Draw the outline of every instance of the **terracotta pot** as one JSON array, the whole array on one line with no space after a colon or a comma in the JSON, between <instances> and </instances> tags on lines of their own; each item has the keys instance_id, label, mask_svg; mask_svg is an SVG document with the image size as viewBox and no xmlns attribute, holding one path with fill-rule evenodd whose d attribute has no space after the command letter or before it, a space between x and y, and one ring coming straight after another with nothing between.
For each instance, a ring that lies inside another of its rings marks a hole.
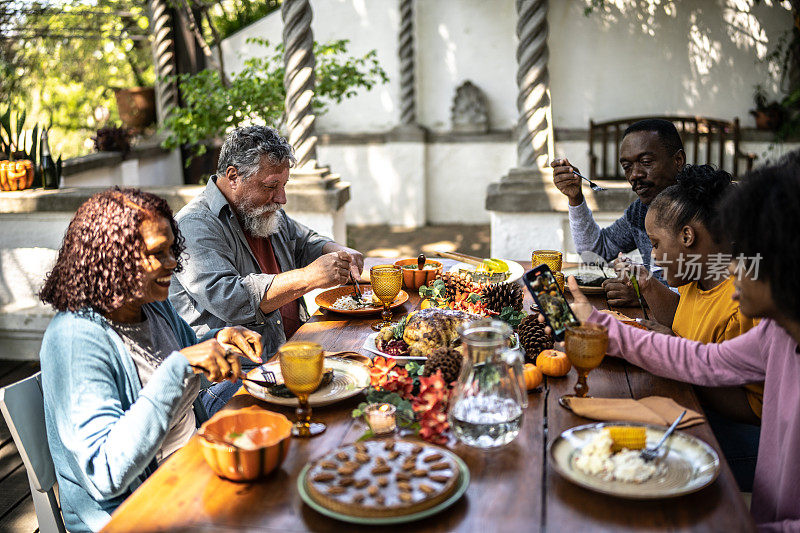
<instances>
[{"instance_id":1,"label":"terracotta pot","mask_svg":"<svg viewBox=\"0 0 800 533\"><path fill-rule=\"evenodd\" d=\"M436 278L437 274L441 274L443 264L437 261L427 260L425 266L433 266L437 268L433 269L427 269L419 270L417 267L417 258L412 259L404 259L396 261L394 265L402 268L403 278L403 287L409 290L418 291L421 286L426 285L430 285ZM413 264L413 269L401 267Z\"/></svg>"},{"instance_id":2,"label":"terracotta pot","mask_svg":"<svg viewBox=\"0 0 800 533\"><path fill-rule=\"evenodd\" d=\"M756 124L756 129L764 131L776 131L781 127L783 119L782 110L779 108L767 108L763 109L750 110L750 114L754 116Z\"/></svg>"},{"instance_id":3,"label":"terracotta pot","mask_svg":"<svg viewBox=\"0 0 800 533\"><path fill-rule=\"evenodd\" d=\"M287 455L291 442L292 423L281 414L268 411L256 406L236 410L224 410L219 412L203 424L199 432L202 452L207 463L218 476L235 481L251 481L270 474L280 466ZM246 449L234 447L223 443L227 435L232 431L240 433L252 428L265 428L271 429L268 439L255 449Z\"/></svg>"},{"instance_id":4,"label":"terracotta pot","mask_svg":"<svg viewBox=\"0 0 800 533\"><path fill-rule=\"evenodd\" d=\"M155 96L155 91L153 87L137 87L126 89L115 89L114 91L120 117L125 127L140 131L146 127L154 123L156 119Z\"/></svg>"}]
</instances>

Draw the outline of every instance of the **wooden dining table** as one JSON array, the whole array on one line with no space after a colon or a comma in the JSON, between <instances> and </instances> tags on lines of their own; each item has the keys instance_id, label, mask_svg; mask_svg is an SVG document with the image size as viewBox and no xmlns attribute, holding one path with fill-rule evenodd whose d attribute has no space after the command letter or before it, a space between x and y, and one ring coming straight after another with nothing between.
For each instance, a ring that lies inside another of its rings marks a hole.
<instances>
[{"instance_id":1,"label":"wooden dining table","mask_svg":"<svg viewBox=\"0 0 800 533\"><path fill-rule=\"evenodd\" d=\"M716 481L696 493L675 498L650 501L615 498L582 488L561 477L547 460L547 447L563 430L592 422L561 407L557 400L561 395L572 392L576 377L574 369L564 378L546 378L539 390L531 392L519 437L506 446L490 450L471 448L452 439L448 447L465 461L471 474L467 493L452 506L433 516L403 525L374 527L349 524L317 513L302 501L295 484L302 467L337 447L354 442L367 430L363 420L352 418L351 412L364 399L362 395L313 411L313 417L327 424L327 432L312 439L293 439L288 455L280 468L265 479L241 484L217 477L203 459L197 435L171 457L116 510L103 532L191 531L311 531L318 532L357 531L575 531L755 531L755 526L724 458ZM703 412L690 385L655 376L617 358L609 357L589 375L590 392L595 397L636 398L656 395L669 397L687 408ZM318 342L328 351L357 351L369 355L362 347L376 317L353 318L324 310L315 314L291 339ZM247 394L238 394L226 406L227 410L257 404L293 419L293 410L265 403ZM718 443L706 422L683 431L708 443L722 456ZM410 293L408 301L394 312L395 320L420 306L420 297ZM604 295L589 296L596 308L608 308ZM642 316L639 308L616 309L633 318ZM367 267L387 260L367 259ZM525 305L527 310L532 299L526 290ZM453 262L444 259L445 269Z\"/></svg>"}]
</instances>

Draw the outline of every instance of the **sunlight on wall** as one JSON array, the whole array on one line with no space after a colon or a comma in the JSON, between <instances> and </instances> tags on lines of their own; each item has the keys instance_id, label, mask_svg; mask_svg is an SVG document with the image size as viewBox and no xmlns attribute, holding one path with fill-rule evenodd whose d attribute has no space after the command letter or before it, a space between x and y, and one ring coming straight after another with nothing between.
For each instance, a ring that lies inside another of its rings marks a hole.
<instances>
[{"instance_id":1,"label":"sunlight on wall","mask_svg":"<svg viewBox=\"0 0 800 533\"><path fill-rule=\"evenodd\" d=\"M455 79L457 69L456 64L456 47L450 36L449 31L445 23L443 23L438 25L438 32L445 44L446 48L444 61L448 71L451 75L451 79Z\"/></svg>"}]
</instances>

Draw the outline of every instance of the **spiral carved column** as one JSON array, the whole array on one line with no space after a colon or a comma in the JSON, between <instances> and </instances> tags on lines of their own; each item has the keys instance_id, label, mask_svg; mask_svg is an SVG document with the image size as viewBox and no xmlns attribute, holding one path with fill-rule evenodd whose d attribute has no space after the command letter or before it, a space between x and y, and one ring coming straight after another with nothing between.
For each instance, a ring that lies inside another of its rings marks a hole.
<instances>
[{"instance_id":1,"label":"spiral carved column","mask_svg":"<svg viewBox=\"0 0 800 533\"><path fill-rule=\"evenodd\" d=\"M401 18L399 36L400 82L400 124L416 124L415 68L414 45L414 25L413 14L414 0L400 0L400 12Z\"/></svg>"},{"instance_id":2,"label":"spiral carved column","mask_svg":"<svg viewBox=\"0 0 800 533\"><path fill-rule=\"evenodd\" d=\"M281 10L284 26L283 30L285 75L284 82L286 93L285 107L289 142L294 147L298 167L315 166L317 157L316 153L315 118L312 107L315 81L315 59L313 51L313 35L311 27L312 11L308 0L284 0Z\"/></svg>"},{"instance_id":3,"label":"spiral carved column","mask_svg":"<svg viewBox=\"0 0 800 533\"><path fill-rule=\"evenodd\" d=\"M152 48L156 78L156 108L160 125L164 120L178 104L178 89L174 80L168 80L169 77L174 76L177 72L175 53L175 42L172 30L172 16L166 0L149 0L150 30L153 37Z\"/></svg>"},{"instance_id":4,"label":"spiral carved column","mask_svg":"<svg viewBox=\"0 0 800 533\"><path fill-rule=\"evenodd\" d=\"M517 27L518 44L517 53L518 70L517 75L518 93L517 106L519 113L517 132L518 146L517 144L518 167L527 168L545 168L551 151L550 143L552 143L550 118L549 77L547 65L549 55L547 43L548 28L547 21L548 0L516 0L516 7L518 16Z\"/></svg>"}]
</instances>

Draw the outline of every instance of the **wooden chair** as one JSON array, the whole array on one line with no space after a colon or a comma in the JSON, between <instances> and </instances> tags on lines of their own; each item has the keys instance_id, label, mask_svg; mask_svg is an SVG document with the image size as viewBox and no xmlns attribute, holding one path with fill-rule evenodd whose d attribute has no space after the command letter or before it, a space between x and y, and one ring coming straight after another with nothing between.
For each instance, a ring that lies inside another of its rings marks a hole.
<instances>
[{"instance_id":1,"label":"wooden chair","mask_svg":"<svg viewBox=\"0 0 800 533\"><path fill-rule=\"evenodd\" d=\"M35 375L8 386L0 390L0 408L25 467L27 473L40 531L44 533L65 533L65 529L55 492L56 477L53 463L48 444L44 416L43 397L41 385L41 371Z\"/></svg>"},{"instance_id":2,"label":"wooden chair","mask_svg":"<svg viewBox=\"0 0 800 533\"><path fill-rule=\"evenodd\" d=\"M590 179L605 179L618 180L625 179L619 164L619 146L626 128L635 122L650 118L664 119L674 123L682 139L689 164L711 164L730 173L735 177L739 177L740 164L743 159L746 171L751 171L756 155L741 152L739 145L740 139L740 129L738 117L730 121L701 117L663 116L625 118L601 122L589 121L589 154L590 164L589 175Z\"/></svg>"}]
</instances>

